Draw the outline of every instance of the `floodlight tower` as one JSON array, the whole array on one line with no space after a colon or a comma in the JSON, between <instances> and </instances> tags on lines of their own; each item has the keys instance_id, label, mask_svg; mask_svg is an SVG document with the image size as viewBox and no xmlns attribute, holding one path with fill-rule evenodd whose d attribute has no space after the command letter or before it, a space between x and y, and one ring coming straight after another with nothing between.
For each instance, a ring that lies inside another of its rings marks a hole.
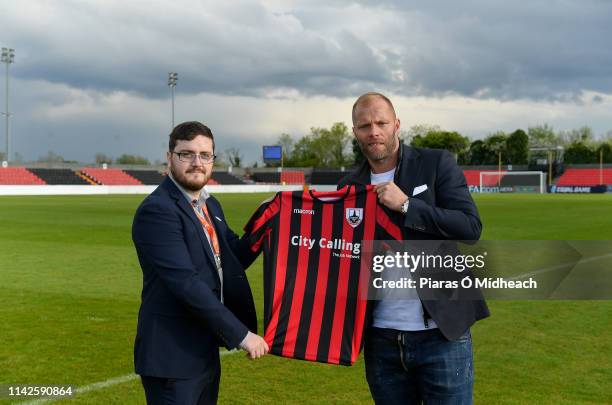
<instances>
[{"instance_id":1,"label":"floodlight tower","mask_svg":"<svg viewBox=\"0 0 612 405\"><path fill-rule=\"evenodd\" d=\"M171 108L172 116L172 124L171 131L174 127L175 119L174 109L175 101L175 89L178 79L178 73L174 72L170 72L168 78L168 86L169 86L171 90L172 102Z\"/></svg>"},{"instance_id":2,"label":"floodlight tower","mask_svg":"<svg viewBox=\"0 0 612 405\"><path fill-rule=\"evenodd\" d=\"M4 113L5 117L6 125L6 137L5 150L6 154L5 158L8 163L10 154L9 145L9 118L10 114L9 109L9 65L14 62L15 50L11 48L7 48L3 47L1 51L1 62L6 64L6 101L5 103L6 109Z\"/></svg>"}]
</instances>

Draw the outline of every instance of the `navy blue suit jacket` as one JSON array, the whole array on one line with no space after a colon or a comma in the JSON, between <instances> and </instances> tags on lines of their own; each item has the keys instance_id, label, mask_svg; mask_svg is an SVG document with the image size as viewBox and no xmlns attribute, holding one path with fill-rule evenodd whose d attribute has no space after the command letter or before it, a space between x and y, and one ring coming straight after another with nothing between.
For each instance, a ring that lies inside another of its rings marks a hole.
<instances>
[{"instance_id":1,"label":"navy blue suit jacket","mask_svg":"<svg viewBox=\"0 0 612 405\"><path fill-rule=\"evenodd\" d=\"M214 257L202 226L189 203L170 178L166 178L158 188L143 201L136 212L133 223L132 236L143 273L142 301L139 313L134 352L136 374L156 377L177 378L191 378L203 373L208 365L217 364L219 345L223 345L229 349L237 347L249 330L256 333L257 323L252 294L244 270L254 258L227 224L221 206L214 197L208 198L206 204L219 239L224 281L223 288L224 304L220 302L221 284L214 262Z\"/></svg>"}]
</instances>

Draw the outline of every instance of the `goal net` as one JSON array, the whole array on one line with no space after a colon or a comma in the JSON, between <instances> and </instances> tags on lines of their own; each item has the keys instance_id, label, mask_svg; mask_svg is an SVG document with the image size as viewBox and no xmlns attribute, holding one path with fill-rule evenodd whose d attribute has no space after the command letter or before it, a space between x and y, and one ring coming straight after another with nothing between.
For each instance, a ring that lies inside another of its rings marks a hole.
<instances>
[{"instance_id":1,"label":"goal net","mask_svg":"<svg viewBox=\"0 0 612 405\"><path fill-rule=\"evenodd\" d=\"M544 172L538 171L484 171L480 173L480 187L479 191L482 193L545 193L545 176Z\"/></svg>"}]
</instances>

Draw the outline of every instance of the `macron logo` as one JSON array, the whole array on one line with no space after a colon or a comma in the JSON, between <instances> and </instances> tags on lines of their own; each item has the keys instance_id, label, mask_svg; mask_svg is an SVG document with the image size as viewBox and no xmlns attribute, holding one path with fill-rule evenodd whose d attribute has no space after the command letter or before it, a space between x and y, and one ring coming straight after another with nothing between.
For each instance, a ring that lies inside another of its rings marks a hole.
<instances>
[{"instance_id":1,"label":"macron logo","mask_svg":"<svg viewBox=\"0 0 612 405\"><path fill-rule=\"evenodd\" d=\"M316 211L312 210L296 209L298 208L294 209L293 208L293 213L295 214L310 215L314 215Z\"/></svg>"}]
</instances>

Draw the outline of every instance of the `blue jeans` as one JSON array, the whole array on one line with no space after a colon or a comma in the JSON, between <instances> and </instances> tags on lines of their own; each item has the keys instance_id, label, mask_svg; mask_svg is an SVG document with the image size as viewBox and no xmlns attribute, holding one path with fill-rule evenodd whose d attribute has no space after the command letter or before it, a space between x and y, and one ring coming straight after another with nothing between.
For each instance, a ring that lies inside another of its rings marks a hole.
<instances>
[{"instance_id":1,"label":"blue jeans","mask_svg":"<svg viewBox=\"0 0 612 405\"><path fill-rule=\"evenodd\" d=\"M410 332L371 327L368 331L365 344L365 356L366 376L372 396L376 404L408 404L465 405L473 403L473 360L471 335L469 330L457 341L448 341L438 329Z\"/></svg>"}]
</instances>

